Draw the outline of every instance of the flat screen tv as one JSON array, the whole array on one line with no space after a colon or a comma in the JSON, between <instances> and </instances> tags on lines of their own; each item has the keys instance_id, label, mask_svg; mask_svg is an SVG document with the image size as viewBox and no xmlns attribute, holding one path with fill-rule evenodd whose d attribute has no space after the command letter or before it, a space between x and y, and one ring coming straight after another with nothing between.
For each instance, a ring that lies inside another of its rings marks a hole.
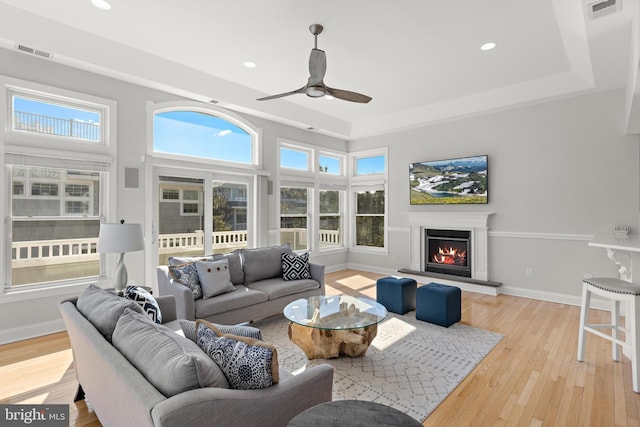
<instances>
[{"instance_id":1,"label":"flat screen tv","mask_svg":"<svg viewBox=\"0 0 640 427\"><path fill-rule=\"evenodd\" d=\"M487 155L421 162L409 164L410 205L451 204L488 204L488 180Z\"/></svg>"}]
</instances>

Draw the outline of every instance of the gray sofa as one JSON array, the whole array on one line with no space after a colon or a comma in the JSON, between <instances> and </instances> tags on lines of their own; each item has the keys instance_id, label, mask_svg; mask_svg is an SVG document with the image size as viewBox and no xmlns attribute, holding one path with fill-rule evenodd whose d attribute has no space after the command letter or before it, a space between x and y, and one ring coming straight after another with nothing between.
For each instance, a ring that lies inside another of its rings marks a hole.
<instances>
[{"instance_id":1,"label":"gray sofa","mask_svg":"<svg viewBox=\"0 0 640 427\"><path fill-rule=\"evenodd\" d=\"M160 378L171 387L181 384L190 372L183 374L185 359L183 353L178 360L175 355L176 345L149 347L155 339L168 340L194 352L193 347L201 351L194 342L172 332L181 328L175 318L175 302L172 296L157 297L165 324L159 325L149 320L140 320L145 314L135 313L128 308L123 311L117 302L100 303L86 318L78 308L78 301L81 297L61 302L59 307L66 325L73 353L76 375L80 386L76 401L86 396L103 426L222 426L226 427L269 426L284 426L297 414L317 404L331 400L333 369L330 365L315 366L293 376L280 368L280 383L258 390L238 390L217 386L195 387L167 396L158 382ZM102 330L107 317L110 324L121 313L116 323L111 342ZM132 322L126 323L126 319L134 319L133 325L143 332L123 336L131 327ZM166 357L170 359L163 370L156 365ZM202 359L199 354L189 356ZM122 347L122 353L115 345Z\"/></svg>"},{"instance_id":2,"label":"gray sofa","mask_svg":"<svg viewBox=\"0 0 640 427\"><path fill-rule=\"evenodd\" d=\"M177 282L169 271L169 266L157 266L157 278L160 295L172 295L176 298L177 317L191 320L202 319L218 323L234 324L251 321L281 313L284 307L292 301L302 298L325 294L324 265L309 263L311 278L300 280L284 280L281 257L283 253L293 253L288 245L239 250L229 254L209 256L211 260L227 259L229 263L231 280L234 286L234 291L205 299L194 299L192 291L187 287ZM177 258L170 258L170 264L177 265L194 258Z\"/></svg>"}]
</instances>

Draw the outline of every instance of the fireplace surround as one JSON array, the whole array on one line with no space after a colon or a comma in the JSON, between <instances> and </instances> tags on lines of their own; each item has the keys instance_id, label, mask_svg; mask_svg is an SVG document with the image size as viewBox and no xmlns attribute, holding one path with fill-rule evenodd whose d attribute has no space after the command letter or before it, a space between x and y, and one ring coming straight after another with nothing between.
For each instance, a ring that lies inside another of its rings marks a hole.
<instances>
[{"instance_id":1,"label":"fireplace surround","mask_svg":"<svg viewBox=\"0 0 640 427\"><path fill-rule=\"evenodd\" d=\"M463 231L469 234L469 249L471 253L468 258L469 270L467 277L482 281L488 281L488 221L492 213L482 212L409 212L411 256L410 269L415 271L426 272L426 252L428 251L426 235L426 230L433 229ZM454 274L451 280L455 280Z\"/></svg>"}]
</instances>

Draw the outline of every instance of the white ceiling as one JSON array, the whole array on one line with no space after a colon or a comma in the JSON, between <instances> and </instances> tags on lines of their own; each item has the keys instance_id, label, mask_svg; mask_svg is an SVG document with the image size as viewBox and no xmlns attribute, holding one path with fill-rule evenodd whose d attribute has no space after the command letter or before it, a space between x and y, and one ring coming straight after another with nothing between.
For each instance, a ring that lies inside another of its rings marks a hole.
<instances>
[{"instance_id":1,"label":"white ceiling","mask_svg":"<svg viewBox=\"0 0 640 427\"><path fill-rule=\"evenodd\" d=\"M637 16L636 0L622 0L622 11L592 21L587 18L587 5L597 0L455 0L444 1L318 0L110 0L113 9L106 11L95 8L89 0L0 0L0 47L14 49L17 42L53 53L53 60L204 101L214 99L227 108L351 140L531 102L626 86L632 21ZM326 85L362 93L374 98L368 105L299 95L259 102L256 98L301 88L308 78L308 59L314 40L307 27L318 22L326 28L318 38L318 48L327 51ZM488 40L498 44L494 50L483 52L478 48ZM243 62L249 60L258 64L255 69L244 68Z\"/></svg>"}]
</instances>

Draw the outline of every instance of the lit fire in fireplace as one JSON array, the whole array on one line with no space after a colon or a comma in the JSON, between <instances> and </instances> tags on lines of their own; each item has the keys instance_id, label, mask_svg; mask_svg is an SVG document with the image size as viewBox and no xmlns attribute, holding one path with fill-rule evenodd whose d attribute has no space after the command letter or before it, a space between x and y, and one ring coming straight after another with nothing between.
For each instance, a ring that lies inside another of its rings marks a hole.
<instances>
[{"instance_id":1,"label":"lit fire in fireplace","mask_svg":"<svg viewBox=\"0 0 640 427\"><path fill-rule=\"evenodd\" d=\"M447 248L438 248L438 253L434 253L433 258L434 262L440 264L459 265L466 266L466 251L460 251L454 248L451 247Z\"/></svg>"}]
</instances>

